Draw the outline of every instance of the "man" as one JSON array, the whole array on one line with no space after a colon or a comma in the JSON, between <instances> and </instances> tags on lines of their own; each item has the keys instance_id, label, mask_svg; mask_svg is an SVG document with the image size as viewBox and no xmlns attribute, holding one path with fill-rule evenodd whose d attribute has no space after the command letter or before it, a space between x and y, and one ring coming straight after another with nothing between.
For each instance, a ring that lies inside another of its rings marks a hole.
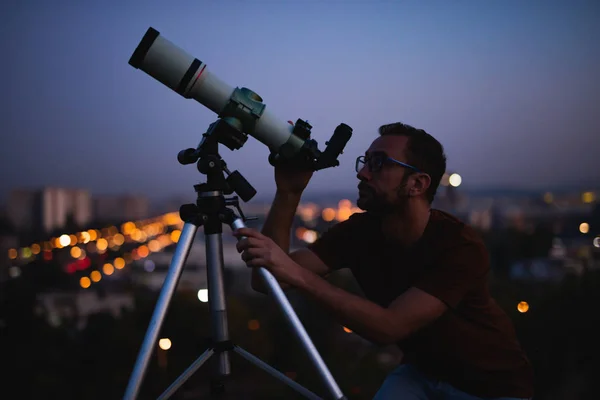
<instances>
[{"instance_id":1,"label":"man","mask_svg":"<svg viewBox=\"0 0 600 400\"><path fill-rule=\"evenodd\" d=\"M295 287L315 299L332 312L340 323L367 339L380 344L398 344L404 353L402 365L390 373L377 393L374 399L506 399L529 398L533 397L532 368L517 340L511 321L490 296L487 281L489 269L488 254L482 241L472 229L447 213L430 208L446 166L446 158L441 144L425 131L400 123L383 125L364 156L358 157L356 164L359 194L357 205L365 211L335 225L307 248L288 254L291 224L303 191L311 178L312 172L292 171L279 167L275 171L277 192L261 233L247 227L234 233L238 237L246 236L237 243L243 259L250 266L265 266L284 287ZM365 295L366 299L329 284L325 277L331 271L349 267ZM255 269L252 284L256 290L263 290Z\"/></svg>"}]
</instances>

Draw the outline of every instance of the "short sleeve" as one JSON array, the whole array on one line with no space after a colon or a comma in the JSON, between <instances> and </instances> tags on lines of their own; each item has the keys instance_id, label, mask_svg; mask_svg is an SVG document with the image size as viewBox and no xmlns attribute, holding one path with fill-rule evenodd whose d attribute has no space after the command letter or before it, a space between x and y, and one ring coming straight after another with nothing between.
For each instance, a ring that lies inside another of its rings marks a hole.
<instances>
[{"instance_id":1,"label":"short sleeve","mask_svg":"<svg viewBox=\"0 0 600 400\"><path fill-rule=\"evenodd\" d=\"M352 260L356 260L356 252L360 246L359 241L361 237L361 230L362 221L361 214L354 214L348 219L332 226L327 230L314 242L308 245L307 248L317 255L331 270L338 270L344 268L352 268Z\"/></svg>"},{"instance_id":2,"label":"short sleeve","mask_svg":"<svg viewBox=\"0 0 600 400\"><path fill-rule=\"evenodd\" d=\"M415 282L414 286L436 297L445 303L451 308L456 308L465 296L477 285L483 282L487 277L489 269L489 258L485 246L478 242L465 242L441 252L434 260L430 268Z\"/></svg>"}]
</instances>

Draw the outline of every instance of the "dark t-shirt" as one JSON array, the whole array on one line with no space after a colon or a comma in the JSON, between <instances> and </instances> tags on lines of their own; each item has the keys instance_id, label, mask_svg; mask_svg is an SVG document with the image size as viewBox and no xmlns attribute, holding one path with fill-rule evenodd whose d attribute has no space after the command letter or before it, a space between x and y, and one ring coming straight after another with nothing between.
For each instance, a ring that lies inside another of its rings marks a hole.
<instances>
[{"instance_id":1,"label":"dark t-shirt","mask_svg":"<svg viewBox=\"0 0 600 400\"><path fill-rule=\"evenodd\" d=\"M480 397L516 397L525 398L533 396L533 374L531 366L518 341L511 320L492 298L488 286L489 259L485 245L475 231L451 215L438 210L432 210L429 222L420 240L406 249L386 239L381 230L381 221L367 213L358 213L332 227L315 242L308 246L331 269L349 268L368 299L385 307L410 287L417 287L446 303L449 309L443 316L398 344L404 353L403 362L412 364L434 379L447 382L459 389Z\"/></svg>"}]
</instances>

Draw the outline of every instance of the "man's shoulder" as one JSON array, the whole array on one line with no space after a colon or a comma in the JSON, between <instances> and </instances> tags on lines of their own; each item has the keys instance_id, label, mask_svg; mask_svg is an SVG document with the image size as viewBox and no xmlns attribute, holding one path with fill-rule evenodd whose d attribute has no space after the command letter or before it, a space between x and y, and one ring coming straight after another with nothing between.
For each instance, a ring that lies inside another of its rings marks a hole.
<instances>
[{"instance_id":1,"label":"man's shoulder","mask_svg":"<svg viewBox=\"0 0 600 400\"><path fill-rule=\"evenodd\" d=\"M483 239L479 233L471 226L456 216L444 211L436 209L431 209L430 228L431 239L439 240L450 245L470 244L477 245L484 245Z\"/></svg>"},{"instance_id":2,"label":"man's shoulder","mask_svg":"<svg viewBox=\"0 0 600 400\"><path fill-rule=\"evenodd\" d=\"M432 250L430 256L437 263L442 261L450 263L468 260L470 265L471 264L482 272L487 270L489 266L489 256L486 245L481 235L471 226L452 214L439 210L432 210L431 221L431 231L429 232L427 242L428 248Z\"/></svg>"},{"instance_id":3,"label":"man's shoulder","mask_svg":"<svg viewBox=\"0 0 600 400\"><path fill-rule=\"evenodd\" d=\"M372 217L366 213L354 213L347 218L339 221L336 221L323 229L321 234L316 241L315 245L325 241L330 244L332 240L346 240L350 238L367 236L376 228L376 223Z\"/></svg>"},{"instance_id":4,"label":"man's shoulder","mask_svg":"<svg viewBox=\"0 0 600 400\"><path fill-rule=\"evenodd\" d=\"M366 212L355 212L346 219L336 223L334 226L353 228L367 229L370 227L375 227L377 223L377 219L370 214Z\"/></svg>"}]
</instances>

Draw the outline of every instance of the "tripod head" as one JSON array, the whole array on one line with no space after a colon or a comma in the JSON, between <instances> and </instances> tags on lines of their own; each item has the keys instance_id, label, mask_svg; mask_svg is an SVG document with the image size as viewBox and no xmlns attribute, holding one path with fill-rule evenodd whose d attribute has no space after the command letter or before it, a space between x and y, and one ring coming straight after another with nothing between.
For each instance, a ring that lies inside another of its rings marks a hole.
<instances>
[{"instance_id":1,"label":"tripod head","mask_svg":"<svg viewBox=\"0 0 600 400\"><path fill-rule=\"evenodd\" d=\"M218 151L218 146L220 142L232 149L236 146L240 147L246 139L241 135L239 130L235 129L233 125L237 122L236 120L218 119L209 126L200 143L196 149L190 148L180 151L177 157L179 162L183 165L196 163L199 172L207 176L207 182L196 187L196 191L212 192L216 191L229 195L235 192L241 197L244 202L249 201L257 192L251 185L238 171L230 172L225 161L223 160ZM229 176L225 179L224 172Z\"/></svg>"}]
</instances>

